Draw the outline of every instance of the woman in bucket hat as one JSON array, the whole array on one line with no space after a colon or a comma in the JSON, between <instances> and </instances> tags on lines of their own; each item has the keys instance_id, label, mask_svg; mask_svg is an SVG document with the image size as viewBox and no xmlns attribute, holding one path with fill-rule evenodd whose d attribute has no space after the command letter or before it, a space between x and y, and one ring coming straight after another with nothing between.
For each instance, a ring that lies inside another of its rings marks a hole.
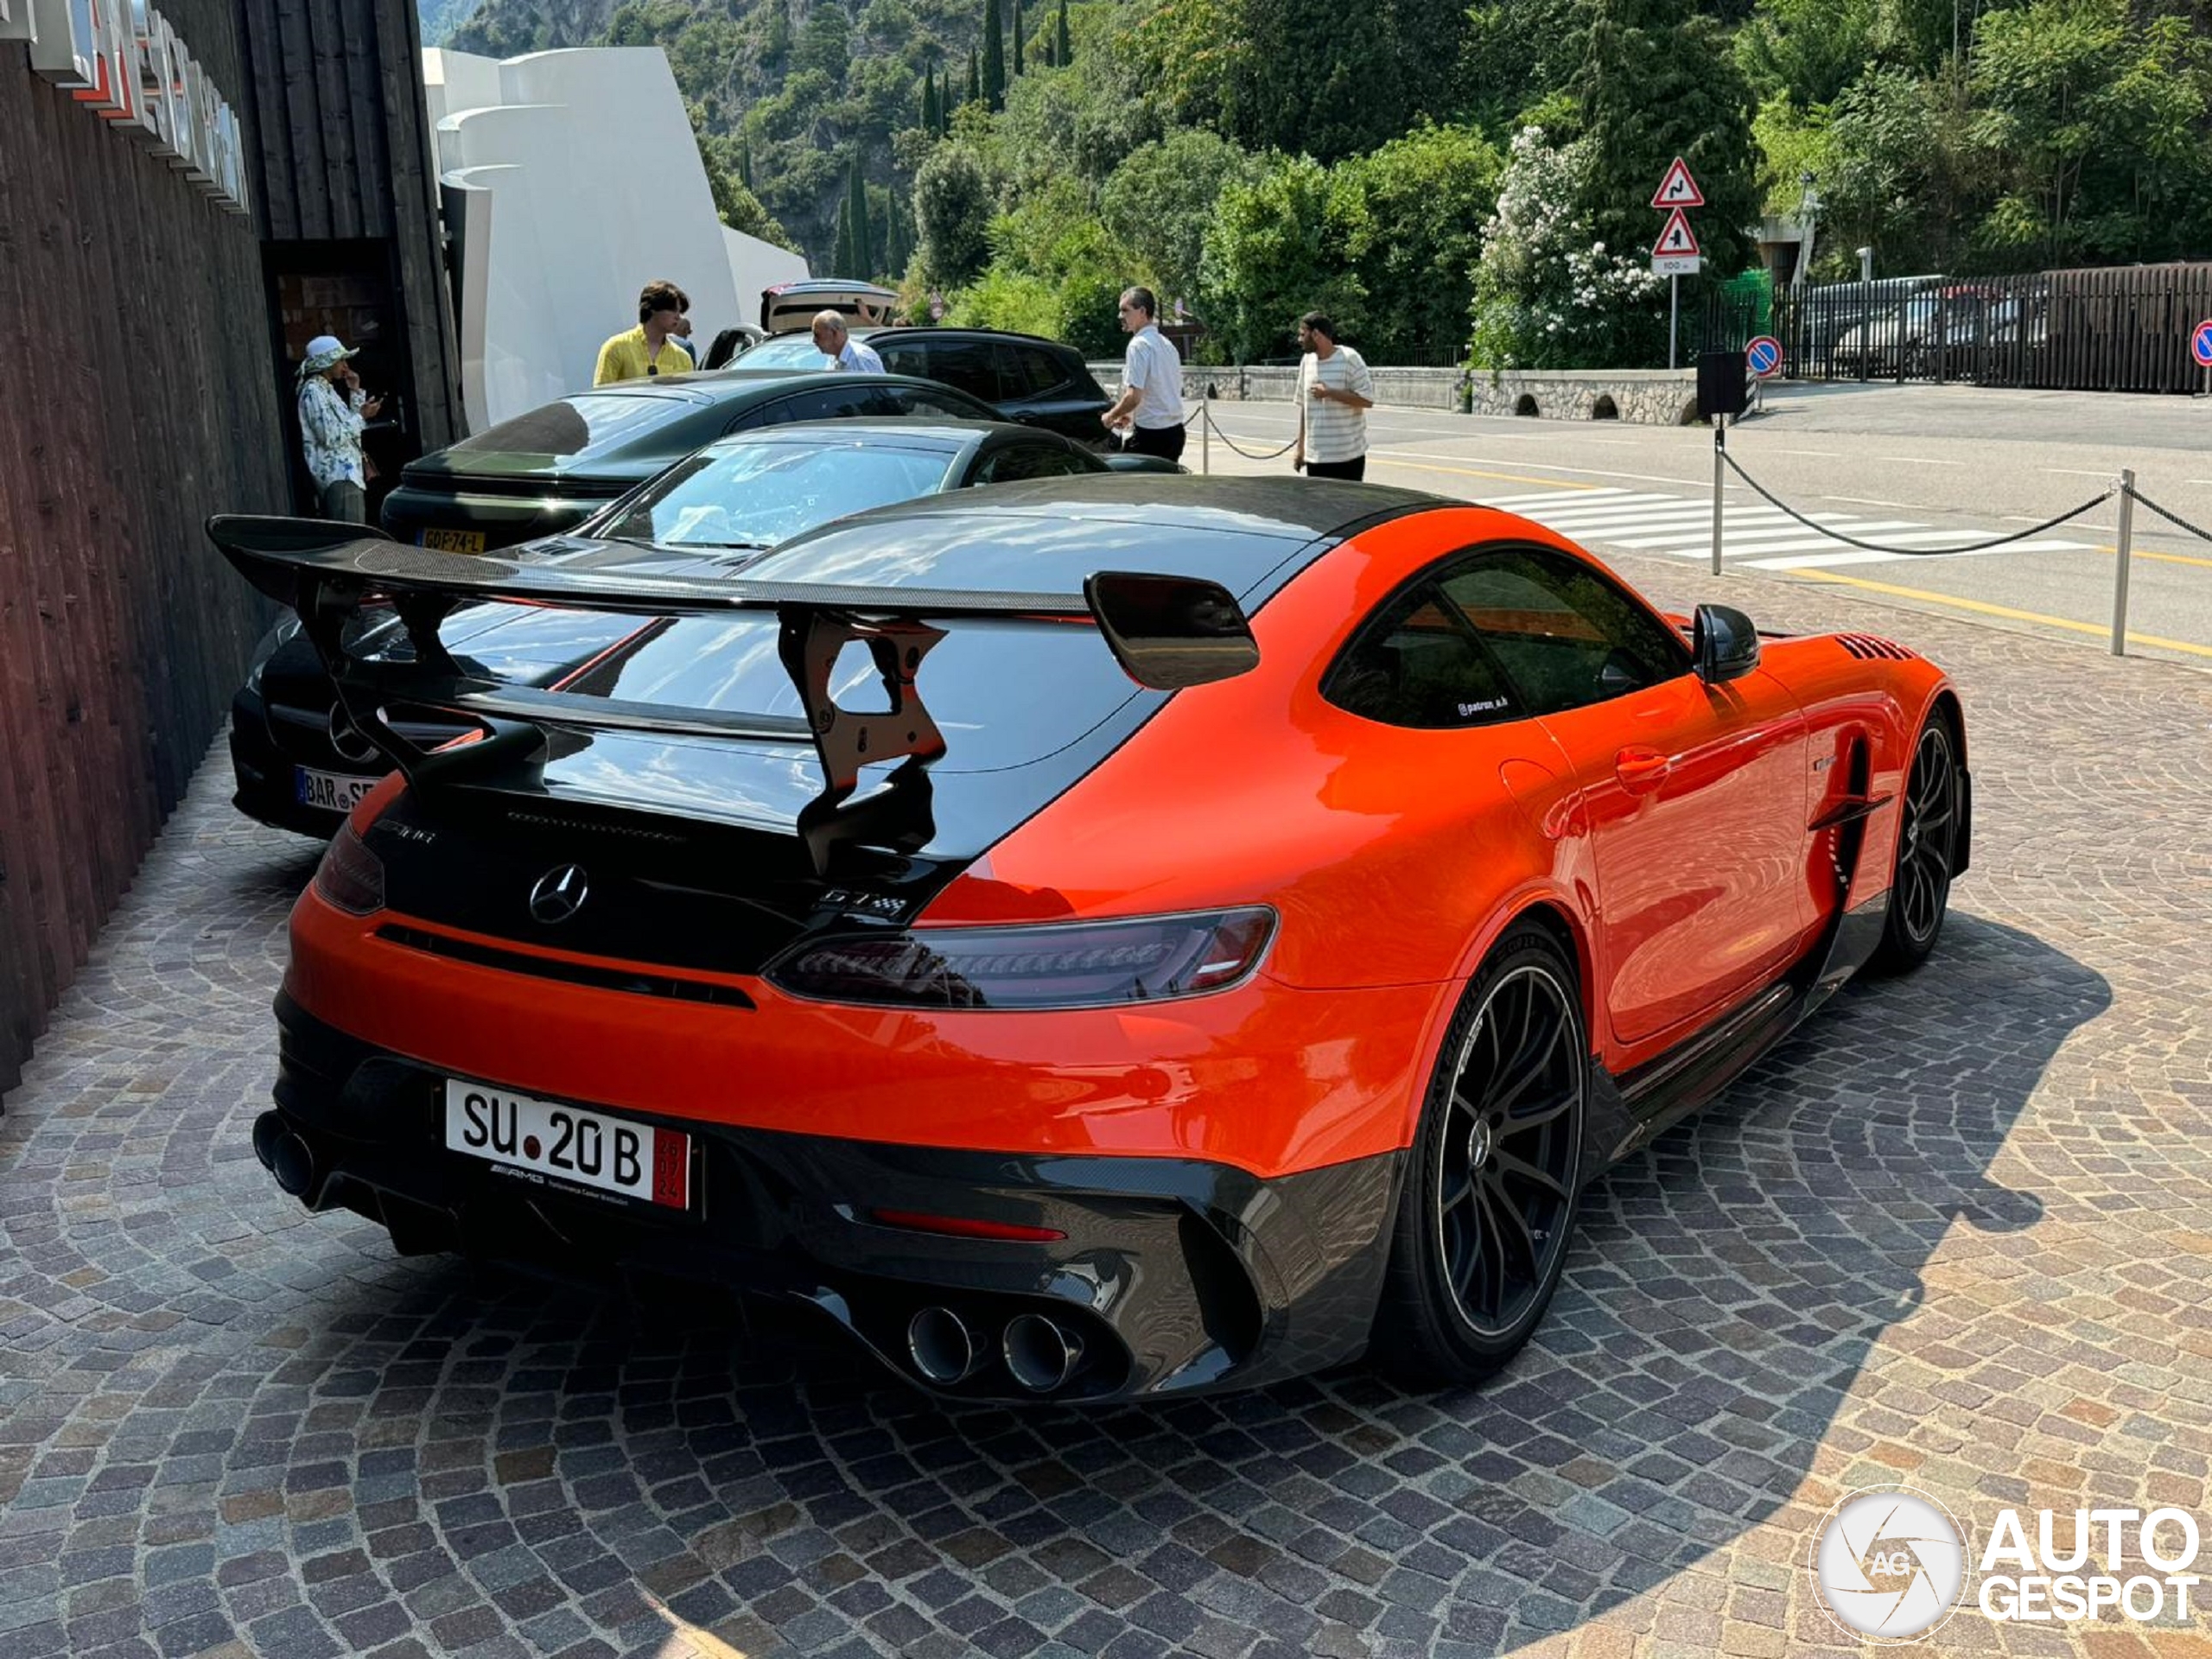
<instances>
[{"instance_id":1,"label":"woman in bucket hat","mask_svg":"<svg viewBox=\"0 0 2212 1659\"><path fill-rule=\"evenodd\" d=\"M310 340L298 371L298 410L307 466L316 486L322 516L330 519L354 523L366 523L365 469L361 435L365 422L378 413L381 401L368 399L348 361L358 353L327 334Z\"/></svg>"}]
</instances>

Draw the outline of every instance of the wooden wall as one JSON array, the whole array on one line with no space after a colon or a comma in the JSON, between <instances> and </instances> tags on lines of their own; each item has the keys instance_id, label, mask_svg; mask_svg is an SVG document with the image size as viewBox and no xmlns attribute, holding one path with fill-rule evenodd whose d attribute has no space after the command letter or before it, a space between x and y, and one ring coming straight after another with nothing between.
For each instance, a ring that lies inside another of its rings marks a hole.
<instances>
[{"instance_id":1,"label":"wooden wall","mask_svg":"<svg viewBox=\"0 0 2212 1659\"><path fill-rule=\"evenodd\" d=\"M218 732L262 620L257 602L205 540L201 520L217 510L282 510L285 465L268 359L259 244L251 221L219 212L186 181L30 72L22 42L0 45L0 1088L13 1083L35 1038ZM243 83L234 7L225 0L167 0L166 15L233 103Z\"/></svg>"},{"instance_id":2,"label":"wooden wall","mask_svg":"<svg viewBox=\"0 0 2212 1659\"><path fill-rule=\"evenodd\" d=\"M244 22L245 81L235 99L254 107L259 143L248 158L266 236L272 243L386 241L394 256L403 323L408 334L415 415L412 448L435 450L462 436L454 327L442 264L435 160L429 148L416 8L410 0L236 0Z\"/></svg>"}]
</instances>

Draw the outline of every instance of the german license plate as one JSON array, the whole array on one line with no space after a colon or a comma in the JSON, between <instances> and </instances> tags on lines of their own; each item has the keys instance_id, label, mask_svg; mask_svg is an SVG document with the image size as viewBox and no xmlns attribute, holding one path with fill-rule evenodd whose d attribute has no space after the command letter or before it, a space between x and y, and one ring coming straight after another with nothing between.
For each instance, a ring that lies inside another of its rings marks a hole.
<instances>
[{"instance_id":1,"label":"german license plate","mask_svg":"<svg viewBox=\"0 0 2212 1659\"><path fill-rule=\"evenodd\" d=\"M483 531L430 528L418 531L417 544L427 549L464 554L480 554L485 550L486 537Z\"/></svg>"},{"instance_id":2,"label":"german license plate","mask_svg":"<svg viewBox=\"0 0 2212 1659\"><path fill-rule=\"evenodd\" d=\"M296 797L301 804L337 813L347 813L377 785L378 778L328 772L302 766L295 766Z\"/></svg>"},{"instance_id":3,"label":"german license plate","mask_svg":"<svg viewBox=\"0 0 2212 1659\"><path fill-rule=\"evenodd\" d=\"M452 1151L514 1169L675 1209L689 1209L691 1199L691 1152L690 1137L683 1133L449 1078L444 1084L445 1145Z\"/></svg>"}]
</instances>

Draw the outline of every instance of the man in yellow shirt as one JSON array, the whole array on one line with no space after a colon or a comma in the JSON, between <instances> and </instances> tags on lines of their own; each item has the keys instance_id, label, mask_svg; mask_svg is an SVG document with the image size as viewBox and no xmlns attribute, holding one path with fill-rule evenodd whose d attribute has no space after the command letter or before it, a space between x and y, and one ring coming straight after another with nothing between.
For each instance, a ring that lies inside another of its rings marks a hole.
<instances>
[{"instance_id":1,"label":"man in yellow shirt","mask_svg":"<svg viewBox=\"0 0 2212 1659\"><path fill-rule=\"evenodd\" d=\"M658 281L645 285L639 301L639 326L607 340L600 350L593 385L599 386L652 376L692 372L694 361L671 338L689 306L689 297L671 282Z\"/></svg>"}]
</instances>

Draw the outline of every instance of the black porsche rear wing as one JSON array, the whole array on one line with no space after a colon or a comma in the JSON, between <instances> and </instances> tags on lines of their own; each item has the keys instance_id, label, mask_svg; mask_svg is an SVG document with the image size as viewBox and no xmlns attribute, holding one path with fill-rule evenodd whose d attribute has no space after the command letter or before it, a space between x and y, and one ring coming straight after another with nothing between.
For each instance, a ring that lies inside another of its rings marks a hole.
<instances>
[{"instance_id":1,"label":"black porsche rear wing","mask_svg":"<svg viewBox=\"0 0 2212 1659\"><path fill-rule=\"evenodd\" d=\"M258 590L296 610L352 721L415 783L435 783L448 767L489 759L461 749L426 750L407 741L383 715L391 707L441 711L482 725L499 749L506 721L535 728L747 739L812 746L822 766L825 791L810 811L817 823L856 788L862 766L899 759L923 768L944 753L944 741L915 690L916 670L943 634L931 621L968 617L1030 617L1095 626L1124 671L1139 685L1168 691L1236 677L1256 667L1259 652L1240 605L1224 588L1200 578L1125 571L1094 572L1078 594L803 584L687 575L608 574L486 556L461 556L363 537L358 528L294 518L218 514L206 526L212 541ZM666 619L770 610L779 618L779 656L801 701L802 716L688 709L512 685L454 658L440 639L441 626L457 608L488 601ZM868 646L888 699L887 712L856 713L837 704L830 683L842 648L853 641ZM346 626L367 604L390 604L406 628L413 660L351 651ZM810 835L820 862L828 844Z\"/></svg>"}]
</instances>

